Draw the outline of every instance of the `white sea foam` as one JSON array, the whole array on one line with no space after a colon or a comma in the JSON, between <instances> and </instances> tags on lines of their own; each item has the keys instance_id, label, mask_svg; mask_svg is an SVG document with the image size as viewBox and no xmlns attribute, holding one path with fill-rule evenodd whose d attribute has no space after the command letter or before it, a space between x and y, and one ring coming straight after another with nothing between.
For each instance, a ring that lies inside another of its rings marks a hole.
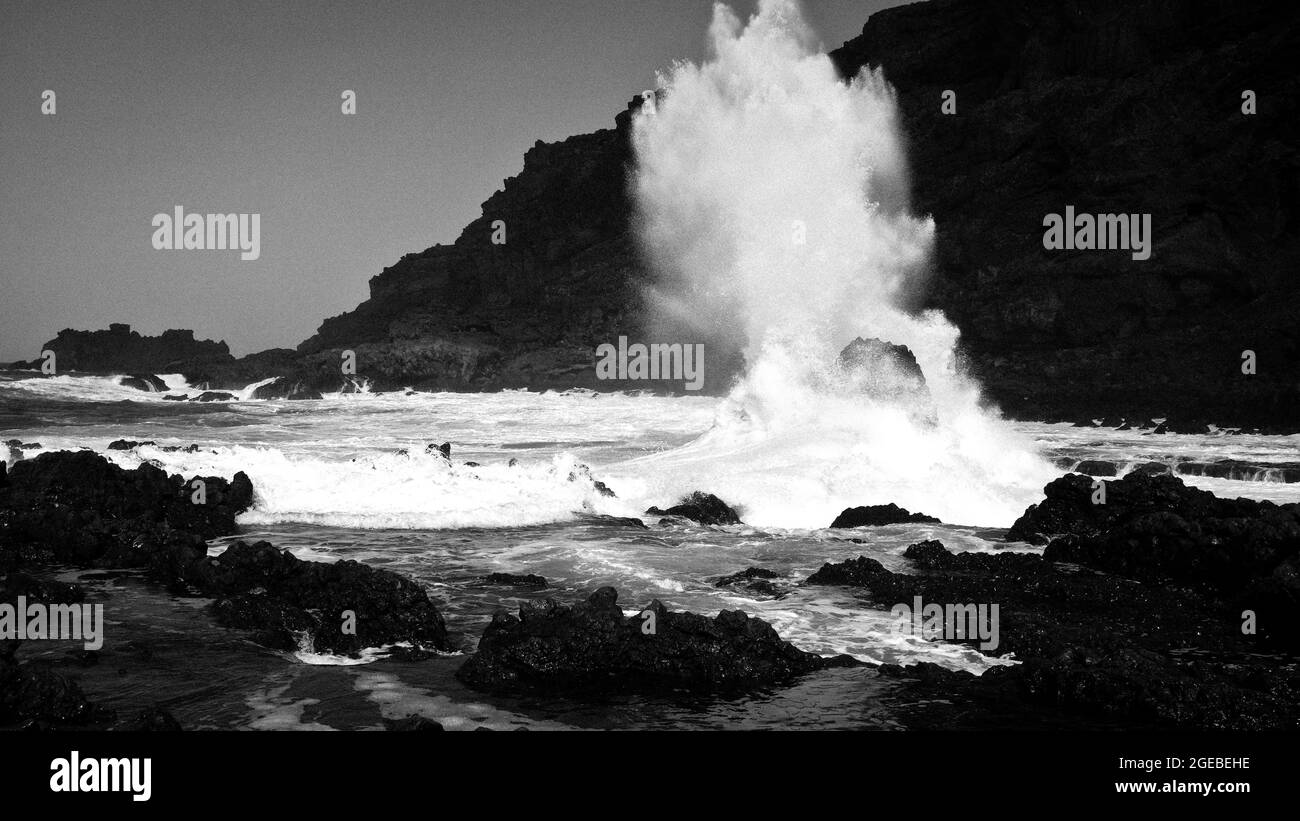
<instances>
[{"instance_id":1,"label":"white sea foam","mask_svg":"<svg viewBox=\"0 0 1300 821\"><path fill-rule=\"evenodd\" d=\"M893 92L880 72L866 70L850 83L841 82L829 58L811 49L812 38L793 0L761 0L758 13L744 25L724 6L715 7L711 59L702 65L680 64L660 79L665 92L640 110L633 129L638 164L634 183L642 242L659 278L647 296L662 328L706 338L712 351L740 351L746 363L742 380L719 410L713 429L688 447L646 458L633 467L659 494L704 487L746 508L746 521L759 525L808 527L826 523L845 506L894 502L951 521L972 524L1010 524L1055 472L1012 427L981 407L978 388L959 368L954 353L959 332L939 312L911 313L904 309L923 281L933 244L934 223L909 213L907 170ZM925 375L934 408L895 396L867 396L847 382L834 365L839 351L856 336L876 337L911 348ZM920 420L932 412L938 417L933 427Z\"/></svg>"}]
</instances>

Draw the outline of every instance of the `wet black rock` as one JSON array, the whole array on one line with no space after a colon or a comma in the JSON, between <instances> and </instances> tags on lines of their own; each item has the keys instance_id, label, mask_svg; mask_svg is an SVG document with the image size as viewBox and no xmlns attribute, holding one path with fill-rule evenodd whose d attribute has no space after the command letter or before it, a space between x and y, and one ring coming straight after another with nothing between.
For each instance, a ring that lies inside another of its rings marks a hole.
<instances>
[{"instance_id":1,"label":"wet black rock","mask_svg":"<svg viewBox=\"0 0 1300 821\"><path fill-rule=\"evenodd\" d=\"M10 484L0 492L0 557L58 560L74 564L113 567L146 567L157 554L187 534L203 540L234 533L236 516L253 504L252 482L241 471L231 481L220 477L192 477L189 481L146 463L127 471L91 451L45 453L15 465L10 472ZM195 503L201 487L203 504Z\"/></svg>"},{"instance_id":2,"label":"wet black rock","mask_svg":"<svg viewBox=\"0 0 1300 821\"><path fill-rule=\"evenodd\" d=\"M565 606L552 599L520 608L518 617L500 611L484 632L477 651L457 672L457 677L472 688L489 691L512 691L543 687L547 692L608 690L723 692L741 690L832 666L851 666L859 663L847 657L825 658L798 649L781 639L769 624L738 611L724 611L712 619L692 613L670 612L656 599L638 615L625 617L613 588L603 587L584 602Z\"/></svg>"},{"instance_id":3,"label":"wet black rock","mask_svg":"<svg viewBox=\"0 0 1300 821\"><path fill-rule=\"evenodd\" d=\"M272 382L254 389L250 397L254 399L283 399L296 401L305 400L318 400L323 398L321 393L304 384L301 380L276 379Z\"/></svg>"},{"instance_id":4,"label":"wet black rock","mask_svg":"<svg viewBox=\"0 0 1300 821\"><path fill-rule=\"evenodd\" d=\"M1203 584L1224 592L1238 592L1246 584L1266 576L1300 552L1300 504L1282 505L1245 499L1221 499L1208 492L1187 486L1175 476L1133 473L1119 480L1105 483L1105 503L1094 503L1096 496L1091 479L1073 474L1056 479L1045 488L1046 501L1030 507L1008 532L1007 539L1041 542L1052 538L1043 556L1050 561L1070 562L1145 581L1173 581Z\"/></svg>"},{"instance_id":5,"label":"wet black rock","mask_svg":"<svg viewBox=\"0 0 1300 821\"><path fill-rule=\"evenodd\" d=\"M1190 461L1178 463L1176 472L1181 475L1203 476L1248 481L1279 481L1289 483L1300 482L1300 463L1293 462L1279 463L1261 463L1230 459L1224 459L1209 463Z\"/></svg>"},{"instance_id":6,"label":"wet black rock","mask_svg":"<svg viewBox=\"0 0 1300 821\"><path fill-rule=\"evenodd\" d=\"M153 374L133 374L121 378L119 384L146 392L163 393L168 390L167 384Z\"/></svg>"},{"instance_id":7,"label":"wet black rock","mask_svg":"<svg viewBox=\"0 0 1300 821\"><path fill-rule=\"evenodd\" d=\"M539 575L531 574L522 575L498 572L494 572L484 577L484 581L488 584L535 589L542 589L548 586L545 578Z\"/></svg>"},{"instance_id":8,"label":"wet black rock","mask_svg":"<svg viewBox=\"0 0 1300 821\"><path fill-rule=\"evenodd\" d=\"M1131 473L1146 475L1156 475L1167 474L1171 472L1169 465L1158 462L1147 462L1132 468Z\"/></svg>"},{"instance_id":9,"label":"wet black rock","mask_svg":"<svg viewBox=\"0 0 1300 821\"><path fill-rule=\"evenodd\" d=\"M217 599L212 605L212 611L218 623L229 628L247 631L252 642L271 649L290 652L301 650L314 651L313 633L320 626L318 620L304 610L258 588L256 592L238 594Z\"/></svg>"},{"instance_id":10,"label":"wet black rock","mask_svg":"<svg viewBox=\"0 0 1300 821\"><path fill-rule=\"evenodd\" d=\"M384 719L384 726L389 731L398 731L407 732L411 731L424 732L440 732L446 729L436 721L417 715L411 715L401 719Z\"/></svg>"},{"instance_id":11,"label":"wet black rock","mask_svg":"<svg viewBox=\"0 0 1300 821\"><path fill-rule=\"evenodd\" d=\"M729 525L742 523L736 511L716 496L696 490L687 497L680 500L678 504L665 510L655 507L648 508L646 513L650 515L677 516L689 519L705 525Z\"/></svg>"},{"instance_id":12,"label":"wet black rock","mask_svg":"<svg viewBox=\"0 0 1300 821\"><path fill-rule=\"evenodd\" d=\"M130 732L181 732L183 728L173 715L165 709L155 705L144 709L128 719L120 721L107 729L111 731Z\"/></svg>"},{"instance_id":13,"label":"wet black rock","mask_svg":"<svg viewBox=\"0 0 1300 821\"><path fill-rule=\"evenodd\" d=\"M819 585L842 585L870 587L887 584L891 581L893 576L878 560L860 556L837 563L826 563L806 580L806 584Z\"/></svg>"},{"instance_id":14,"label":"wet black rock","mask_svg":"<svg viewBox=\"0 0 1300 821\"><path fill-rule=\"evenodd\" d=\"M237 398L234 394L228 392L216 391L204 391L196 397L188 401L206 402L223 401L231 401Z\"/></svg>"},{"instance_id":15,"label":"wet black rock","mask_svg":"<svg viewBox=\"0 0 1300 821\"><path fill-rule=\"evenodd\" d=\"M830 528L848 528L868 526L879 526L903 523L940 523L939 519L920 513L913 513L890 502L890 504L849 508L841 512L831 524Z\"/></svg>"},{"instance_id":16,"label":"wet black rock","mask_svg":"<svg viewBox=\"0 0 1300 821\"><path fill-rule=\"evenodd\" d=\"M789 594L788 590L770 580L781 577L776 572L763 568L753 567L721 578L714 583L714 587L732 587L740 591L756 594L758 597L780 599L784 598Z\"/></svg>"},{"instance_id":17,"label":"wet black rock","mask_svg":"<svg viewBox=\"0 0 1300 821\"><path fill-rule=\"evenodd\" d=\"M107 450L114 450L127 451L132 450L140 446L155 446L157 443L151 440L145 441L139 441L118 439L112 442L107 446Z\"/></svg>"},{"instance_id":18,"label":"wet black rock","mask_svg":"<svg viewBox=\"0 0 1300 821\"><path fill-rule=\"evenodd\" d=\"M445 443L437 445L431 443L425 447L425 454L432 454L436 453L440 455L449 462L451 454L451 447L450 443Z\"/></svg>"},{"instance_id":19,"label":"wet black rock","mask_svg":"<svg viewBox=\"0 0 1300 821\"><path fill-rule=\"evenodd\" d=\"M1118 727L1292 728L1300 724L1300 673L1262 654L1264 635L1243 635L1240 605L1196 590L1150 584L1055 564L1029 553L953 553L935 540L910 546L904 554L922 574L895 574L868 557L825 565L806 583L848 585L863 590L862 600L880 611L920 601L941 606L996 605L996 646L982 648L983 640L971 633L946 636L946 640L998 655L1014 653L1021 666L991 668L980 677L925 666L881 669L881 675L912 681L910 700L965 705L964 709L908 717L909 727L972 726L972 704L983 716L1014 716L1015 727L1069 715Z\"/></svg>"},{"instance_id":20,"label":"wet black rock","mask_svg":"<svg viewBox=\"0 0 1300 821\"><path fill-rule=\"evenodd\" d=\"M593 476L589 467L584 464L580 464L568 475L567 480L573 482L583 478L591 482L600 495L606 497L616 497L616 493L604 483Z\"/></svg>"},{"instance_id":21,"label":"wet black rock","mask_svg":"<svg viewBox=\"0 0 1300 821\"><path fill-rule=\"evenodd\" d=\"M639 518L627 517L622 517L600 514L585 514L580 518L584 522L614 527L624 527L645 530L649 529L647 525Z\"/></svg>"},{"instance_id":22,"label":"wet black rock","mask_svg":"<svg viewBox=\"0 0 1300 821\"><path fill-rule=\"evenodd\" d=\"M55 726L64 725L79 726L112 720L113 712L92 703L75 682L54 671L48 662L37 660L19 663L10 655L0 654L0 725L9 725L24 721L47 722Z\"/></svg>"},{"instance_id":23,"label":"wet black rock","mask_svg":"<svg viewBox=\"0 0 1300 821\"><path fill-rule=\"evenodd\" d=\"M1114 462L1102 460L1084 460L1079 463L1075 469L1075 472L1092 476L1108 477L1117 475L1117 468Z\"/></svg>"},{"instance_id":24,"label":"wet black rock","mask_svg":"<svg viewBox=\"0 0 1300 821\"><path fill-rule=\"evenodd\" d=\"M850 387L868 397L888 404L906 407L914 418L932 423L936 420L936 412L925 378L913 352L905 346L874 338L866 339L859 337L850 342L839 354L838 364Z\"/></svg>"},{"instance_id":25,"label":"wet black rock","mask_svg":"<svg viewBox=\"0 0 1300 821\"><path fill-rule=\"evenodd\" d=\"M167 395L163 397L164 400L169 401L189 401L189 394L181 394L179 395Z\"/></svg>"},{"instance_id":26,"label":"wet black rock","mask_svg":"<svg viewBox=\"0 0 1300 821\"><path fill-rule=\"evenodd\" d=\"M266 542L251 544L237 540L220 556L204 558L190 569L185 580L204 594L222 596L213 606L218 621L230 627L254 631L254 638L280 650L306 645L318 652L354 654L365 648L407 641L439 649L449 649L444 619L421 586L397 574L351 561L328 563L302 561Z\"/></svg>"},{"instance_id":27,"label":"wet black rock","mask_svg":"<svg viewBox=\"0 0 1300 821\"><path fill-rule=\"evenodd\" d=\"M757 567L751 567L742 571L720 578L715 584L716 587L722 587L745 581L757 579L771 579L778 578L779 574L771 570Z\"/></svg>"},{"instance_id":28,"label":"wet black rock","mask_svg":"<svg viewBox=\"0 0 1300 821\"><path fill-rule=\"evenodd\" d=\"M266 543L235 542L221 556L209 557L206 540L235 532L234 517L252 504L254 490L246 475L239 473L229 482L219 477L202 477L207 501L195 504L195 484L146 464L128 472L90 451L48 453L15 466L9 485L0 490L0 567L13 568L25 562L58 561L81 565L143 568L179 593L217 597L213 610L223 624L252 631L253 640L278 649L291 650L306 646L321 652L354 654L363 648L406 641L439 649L448 649L443 618L420 585L391 572L347 561L332 564L300 561Z\"/></svg>"}]
</instances>

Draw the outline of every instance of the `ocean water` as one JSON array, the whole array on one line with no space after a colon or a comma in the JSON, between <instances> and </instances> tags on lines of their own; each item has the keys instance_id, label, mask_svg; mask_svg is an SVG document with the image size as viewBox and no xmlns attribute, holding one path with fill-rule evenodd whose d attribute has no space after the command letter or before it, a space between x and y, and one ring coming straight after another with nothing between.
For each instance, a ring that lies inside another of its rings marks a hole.
<instances>
[{"instance_id":1,"label":"ocean water","mask_svg":"<svg viewBox=\"0 0 1300 821\"><path fill-rule=\"evenodd\" d=\"M1233 458L1248 465L1225 478L1184 477L1220 495L1300 502L1300 483L1288 483L1300 436L1169 435L1005 421L960 366L958 329L938 311L915 311L934 257L936 221L911 209L906 144L893 90L879 68L843 82L792 0L761 0L749 19L715 5L707 60L672 64L632 121L634 227L650 270L640 317L660 340L704 345L710 364L718 350L743 355L744 370L726 397L510 392L486 394L354 393L301 402L252 400L250 385L232 402L194 404L122 387L117 377L0 375L0 435L49 450L91 448L127 469L146 461L185 476L248 473L257 494L236 538L269 540L307 560L357 559L402 573L424 585L446 615L460 652L414 664L375 653L359 659L266 651L211 623L202 600L170 598L132 573L66 572L105 600L109 623L104 661L76 672L88 694L111 707L159 701L188 727L315 729L380 727L384 720L419 713L453 728L778 728L896 727L907 723L893 685L867 669L826 671L739 699L625 697L594 702L559 697L507 699L467 691L453 676L494 612L542 596L579 601L601 586L614 586L629 614L657 598L670 608L707 614L742 608L806 651L891 663L931 662L976 673L1017 660L892 632L889 617L846 589L797 586L824 563L868 555L897 570L907 545L929 538L961 551L1040 550L1004 541L1005 531L1051 480L1086 459L1112 460L1122 472L1152 460L1179 467ZM696 489L714 493L738 509L745 525L711 528L643 516ZM944 522L841 531L827 527L843 508L892 502ZM752 566L772 569L785 596L765 597L714 586L717 578ZM888 341L894 353L856 370L837 357L855 337ZM551 582L547 591L525 592L482 584L492 572L539 573ZM118 438L157 442L131 451L106 450ZM898 391L919 366L926 393ZM167 393L194 393L180 376L169 375ZM428 448L451 443L451 462ZM643 517L648 530L611 517ZM160 449L195 444L193 454Z\"/></svg>"},{"instance_id":2,"label":"ocean water","mask_svg":"<svg viewBox=\"0 0 1300 821\"><path fill-rule=\"evenodd\" d=\"M1003 540L1005 529L1065 467L1084 459L1107 459L1126 469L1151 460L1173 465L1233 458L1260 467L1239 480L1183 475L1184 482L1227 496L1300 502L1300 483L1286 483L1268 466L1294 461L1300 437L1166 434L999 421L993 442L952 442L953 432L922 427L921 434L881 409L861 408L847 418L810 416L797 431L736 411L738 399L565 392L339 394L316 401L250 400L203 404L173 402L117 384L117 377L0 375L0 438L34 444L21 456L90 447L126 469L147 461L184 476L249 474L256 504L239 519L240 539L265 539L311 561L357 559L407 575L424 585L443 611L462 653L420 663L396 662L377 652L361 659L267 652L212 624L200 600L172 598L133 574L66 570L107 603L106 662L79 673L86 691L121 706L162 699L188 726L314 728L379 726L381 719L421 713L452 727L892 726L881 684L864 671L831 671L744 700L660 702L632 697L600 704L488 697L465 689L451 677L496 610L546 596L572 602L610 584L629 613L658 598L670 608L708 614L737 608L771 622L785 639L808 651L893 663L928 661L975 672L1014 661L889 631L889 613L868 608L851 590L796 585L824 563L867 554L898 570L907 545L934 537L955 551L1040 550ZM737 508L746 524L727 527L663 524L643 511L697 489L713 492ZM845 507L889 502L940 517L945 523L832 531L827 525ZM778 600L714 585L716 578L752 566L771 568L788 594ZM549 579L549 590L527 591L484 585L482 577L492 572L537 573ZM158 442L132 451L108 451L107 444L118 438ZM648 531L609 521L607 517L642 517ZM452 444L451 463L425 448L445 442ZM167 376L170 392L192 392L179 376ZM160 447L193 444L198 452L164 452ZM617 497L602 496L594 480L606 483Z\"/></svg>"}]
</instances>

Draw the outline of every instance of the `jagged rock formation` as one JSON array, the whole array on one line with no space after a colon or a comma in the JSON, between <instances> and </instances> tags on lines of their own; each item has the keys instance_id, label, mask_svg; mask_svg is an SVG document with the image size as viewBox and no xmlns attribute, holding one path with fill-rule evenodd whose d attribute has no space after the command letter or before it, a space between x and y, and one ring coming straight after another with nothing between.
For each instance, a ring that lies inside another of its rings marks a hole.
<instances>
[{"instance_id":1,"label":"jagged rock formation","mask_svg":"<svg viewBox=\"0 0 1300 821\"><path fill-rule=\"evenodd\" d=\"M61 330L56 338L45 343L41 349L54 351L57 371L61 373L71 371L106 373L132 373L132 386L149 391L150 374L176 372L185 366L191 367L200 362L234 362L225 341L195 340L193 330L168 330L156 337L143 336L126 324L112 323L107 330L95 331ZM20 368L40 369L43 360L13 363ZM159 389L155 379L152 390Z\"/></svg>"},{"instance_id":2,"label":"jagged rock formation","mask_svg":"<svg viewBox=\"0 0 1300 821\"><path fill-rule=\"evenodd\" d=\"M1208 2L1191 5L1103 0L1028 5L1011 1L938 0L878 12L860 35L830 55L846 77L868 64L881 65L898 92L913 165L913 211L933 214L938 226L937 261L925 306L941 308L962 328L967 356L994 399L1013 415L1051 420L1128 410L1151 417L1195 413L1220 424L1295 426L1300 338L1292 320L1300 309L1300 287L1290 272L1298 259L1297 84L1289 59L1300 37L1295 17L1280 2ZM645 269L634 249L624 184L628 155L626 111L617 128L530 149L521 174L507 181L455 244L409 256L371 281L371 298L355 311L329 320L300 348L310 371L337 382L338 349L355 347L364 371L379 381L468 388L508 385L609 387L592 381L590 348L632 328ZM1125 252L1043 250L1043 218L1069 205L1088 213L1151 213L1154 243L1150 260L1134 260ZM1241 373L1242 350L1255 350L1260 364L1254 376ZM1240 112L1245 87L1260 96L1257 115ZM957 92L957 115L941 114L941 91ZM507 245L491 245L492 221L506 222Z\"/></svg>"},{"instance_id":3,"label":"jagged rock formation","mask_svg":"<svg viewBox=\"0 0 1300 821\"><path fill-rule=\"evenodd\" d=\"M552 692L613 691L665 691L720 692L741 690L766 683L787 681L802 674L831 667L852 667L861 663L847 656L826 658L800 650L782 639L768 623L739 611L723 611L713 618L687 612L669 611L658 599L649 603L639 616L625 617L612 587L601 587L585 601L566 606L553 599L520 607L518 617L500 610L484 632L477 649L455 675L473 689L495 692L508 692L542 688Z\"/></svg>"},{"instance_id":4,"label":"jagged rock formation","mask_svg":"<svg viewBox=\"0 0 1300 821\"><path fill-rule=\"evenodd\" d=\"M937 422L937 412L922 370L913 353L908 347L873 338L865 339L857 337L839 353L838 363L848 386L853 390L878 401L907 408L914 419L931 424Z\"/></svg>"},{"instance_id":5,"label":"jagged rock formation","mask_svg":"<svg viewBox=\"0 0 1300 821\"><path fill-rule=\"evenodd\" d=\"M910 151L914 212L934 215L938 246L927 293L914 293L915 307L941 308L963 331L964 354L992 399L1016 417L1068 421L1085 416L1168 417L1174 425L1299 426L1300 282L1292 274L1300 260L1299 90L1291 56L1300 48L1300 20L1280 0L1209 0L1188 4L1149 0L1081 0L1035 5L1012 0L934 0L881 11L831 57L846 78L866 65L881 65L897 93ZM594 378L594 348L638 329L641 287L650 277L636 250L626 183L629 117L639 98L608 129L529 149L521 172L484 203L482 215L452 244L408 255L370 281L370 297L353 311L328 319L295 352L276 350L238 360L199 357L182 370L196 387L231 390L270 376L283 376L265 395L348 389L356 382L339 369L343 350L355 351L358 375L377 389L413 387L448 389L623 387ZM1069 205L1081 213L1150 214L1154 239L1150 259L1136 261L1125 251L1047 251L1043 247L1044 217ZM711 359L706 390L726 388L729 364ZM1257 114L1242 114L1243 90L1256 93ZM956 114L941 112L943 91L956 92ZM1242 353L1256 353L1257 373L1242 374ZM495 221L504 222L505 244L492 243ZM159 370L135 360L118 372Z\"/></svg>"},{"instance_id":6,"label":"jagged rock formation","mask_svg":"<svg viewBox=\"0 0 1300 821\"><path fill-rule=\"evenodd\" d=\"M1122 408L1165 417L1195 407L1208 422L1297 425L1300 285L1292 274L1300 251L1296 108L1299 88L1290 57L1300 43L1300 21L1286 3L1095 0L1028 4L1007 0L935 0L880 12L832 57L846 76L865 64L880 65L898 92L913 170L913 208L933 215L939 229L936 268L927 305L941 308L961 328L971 362L994 398L1015 416L1065 419L1071 407L1096 414ZM1066 204L1086 213L1150 213L1155 238L1150 259L1140 261L1121 251L1046 251L1042 245L1044 215L1063 212ZM1251 377L1241 373L1243 349L1270 363ZM1257 93L1258 114L1242 114L1244 89ZM941 113L941 94L956 91L956 115Z\"/></svg>"}]
</instances>

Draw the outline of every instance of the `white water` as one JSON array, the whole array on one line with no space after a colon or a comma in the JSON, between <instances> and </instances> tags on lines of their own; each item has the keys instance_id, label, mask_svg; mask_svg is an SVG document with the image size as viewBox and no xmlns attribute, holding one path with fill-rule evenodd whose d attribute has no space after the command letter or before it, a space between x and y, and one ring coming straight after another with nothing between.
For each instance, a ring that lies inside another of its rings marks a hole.
<instances>
[{"instance_id":1,"label":"white water","mask_svg":"<svg viewBox=\"0 0 1300 821\"><path fill-rule=\"evenodd\" d=\"M633 127L638 166L634 184L643 244L659 276L646 301L659 309L661 325L708 341L714 350L740 350L747 364L743 378L720 409L713 429L686 448L639 462L635 470L666 486L669 475L750 503L756 522L795 527L832 518L845 498L869 505L891 501L953 521L989 525L1014 519L1056 473L1011 426L980 406L979 388L957 368L954 352L959 332L939 313L910 314L901 308L919 286L932 251L934 223L908 213L907 170L893 92L880 73L865 71L850 84L841 82L829 58L812 50L813 39L793 0L763 0L747 25L719 5L711 28L712 58L703 65L682 64L661 78L662 94L642 107ZM939 424L934 428L915 420L927 410L887 397L868 399L833 367L838 351L859 334L905 345L913 351L927 379Z\"/></svg>"}]
</instances>

